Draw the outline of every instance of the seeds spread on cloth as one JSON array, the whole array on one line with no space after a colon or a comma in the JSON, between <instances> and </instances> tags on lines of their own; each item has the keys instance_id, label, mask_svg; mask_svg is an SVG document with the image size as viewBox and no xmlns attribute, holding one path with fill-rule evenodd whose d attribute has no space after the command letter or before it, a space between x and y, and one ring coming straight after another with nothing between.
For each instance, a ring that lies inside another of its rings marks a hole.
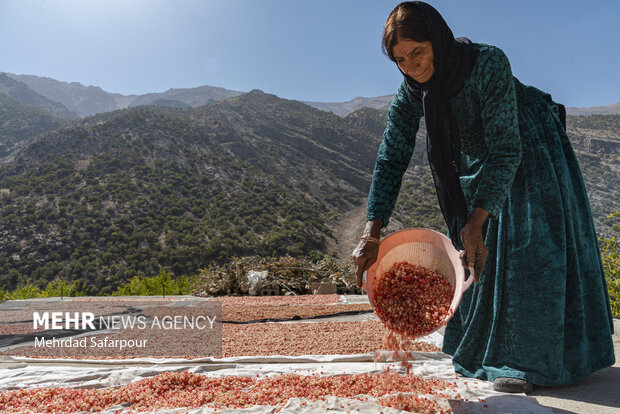
<instances>
[{"instance_id":1,"label":"seeds spread on cloth","mask_svg":"<svg viewBox=\"0 0 620 414\"><path fill-rule=\"evenodd\" d=\"M181 372L166 372L116 388L92 389L79 389L63 387L7 391L0 393L0 411L4 413L30 412L51 413L70 413L84 411L100 411L121 404L128 406L123 412L139 412L180 408L209 407L215 409L243 409L258 405L276 406L279 410L291 398L300 397L312 401L322 400L327 395L374 402L381 405L421 413L442 413L450 411L437 404L436 398L453 398L452 385L448 381L390 374L365 374L334 376L283 374L262 378L232 376L217 378L185 371Z\"/></svg>"}]
</instances>

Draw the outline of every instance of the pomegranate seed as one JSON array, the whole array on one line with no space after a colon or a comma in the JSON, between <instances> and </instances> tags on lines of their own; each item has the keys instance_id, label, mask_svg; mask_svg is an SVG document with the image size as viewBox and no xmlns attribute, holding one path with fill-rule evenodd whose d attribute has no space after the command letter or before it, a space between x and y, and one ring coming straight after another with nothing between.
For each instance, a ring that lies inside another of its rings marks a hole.
<instances>
[{"instance_id":1,"label":"pomegranate seed","mask_svg":"<svg viewBox=\"0 0 620 414\"><path fill-rule=\"evenodd\" d=\"M429 334L445 323L453 296L453 288L441 274L423 267L405 262L396 262L388 270L377 277L375 288L375 312L384 324L388 330L405 338L414 338Z\"/></svg>"}]
</instances>

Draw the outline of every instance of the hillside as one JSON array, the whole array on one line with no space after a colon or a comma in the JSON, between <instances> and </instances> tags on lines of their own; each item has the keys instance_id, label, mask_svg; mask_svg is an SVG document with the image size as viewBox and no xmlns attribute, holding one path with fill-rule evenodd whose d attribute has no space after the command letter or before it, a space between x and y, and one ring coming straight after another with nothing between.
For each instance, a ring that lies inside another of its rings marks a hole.
<instances>
[{"instance_id":1,"label":"hillside","mask_svg":"<svg viewBox=\"0 0 620 414\"><path fill-rule=\"evenodd\" d=\"M341 259L347 260L365 220L363 202L369 187L372 168L385 123L386 111L364 107L343 117L257 91L224 100L195 108L144 106L108 112L60 125L48 114L5 96L1 108L8 108L7 125L18 125L8 135L14 141L4 149L10 155L0 161L0 286L11 288L27 280L48 281L57 278L81 281L91 294L109 292L134 275L152 276L164 268L176 274L195 274L199 269L229 261L232 256L259 255L317 256L335 250ZM620 116L568 117L568 131L583 169L599 234L604 235L611 227L605 217L618 206ZM443 226L425 156L424 129L422 124L411 168L407 171L400 196L387 232L406 227L423 226L442 230Z\"/></svg>"},{"instance_id":2,"label":"hillside","mask_svg":"<svg viewBox=\"0 0 620 414\"><path fill-rule=\"evenodd\" d=\"M393 99L393 95L384 95L386 96L373 97L371 98L357 97L351 100L343 102L321 102L305 101L304 103L314 107L328 112L332 112L337 115L342 116L346 116L353 112L363 108L386 109Z\"/></svg>"},{"instance_id":3,"label":"hillside","mask_svg":"<svg viewBox=\"0 0 620 414\"><path fill-rule=\"evenodd\" d=\"M43 132L55 129L66 123L66 119L57 117L50 113L36 107L22 103L0 91L0 164L2 159L26 145L28 138Z\"/></svg>"},{"instance_id":4,"label":"hillside","mask_svg":"<svg viewBox=\"0 0 620 414\"><path fill-rule=\"evenodd\" d=\"M62 104L71 111L80 116L85 116L117 109L116 101L106 92L100 88L95 86L85 86L77 82L68 83L45 77L40 77L32 75L21 75L7 74L12 78L25 84L32 90L41 95L51 100Z\"/></svg>"},{"instance_id":5,"label":"hillside","mask_svg":"<svg viewBox=\"0 0 620 414\"><path fill-rule=\"evenodd\" d=\"M193 274L212 263L224 263L234 255L302 255L325 251L327 240L335 237L330 225L366 193L377 144L376 137L336 116L303 105L256 91L224 102L187 110L151 107L142 107L102 114L39 136L37 142L20 152L14 162L6 164L0 171L1 214L4 219L0 223L0 284L11 288L28 277L38 280L50 280L60 277L88 285L91 293L108 292L134 275L151 275L164 266L177 274Z\"/></svg>"},{"instance_id":6,"label":"hillside","mask_svg":"<svg viewBox=\"0 0 620 414\"><path fill-rule=\"evenodd\" d=\"M620 209L620 115L593 115L589 116L567 116L567 132L572 143L581 166L583 175L587 188L598 234L609 238L613 233L612 222L606 215Z\"/></svg>"},{"instance_id":7,"label":"hillside","mask_svg":"<svg viewBox=\"0 0 620 414\"><path fill-rule=\"evenodd\" d=\"M244 92L233 91L222 88L207 86L200 86L202 87L174 89L174 88L162 93L151 93L139 96L128 105L132 107L143 105L151 105L159 103L160 106L169 106L180 107L176 105L165 105L166 101L175 102L179 102L184 104L188 107L196 107L223 100L232 97L241 95Z\"/></svg>"},{"instance_id":8,"label":"hillside","mask_svg":"<svg viewBox=\"0 0 620 414\"><path fill-rule=\"evenodd\" d=\"M65 106L58 102L50 99L45 96L38 93L33 90L26 84L20 81L16 80L4 73L0 73L0 92L12 98L21 103L32 106L61 118L68 119L72 119L77 117L74 113L70 112Z\"/></svg>"}]
</instances>

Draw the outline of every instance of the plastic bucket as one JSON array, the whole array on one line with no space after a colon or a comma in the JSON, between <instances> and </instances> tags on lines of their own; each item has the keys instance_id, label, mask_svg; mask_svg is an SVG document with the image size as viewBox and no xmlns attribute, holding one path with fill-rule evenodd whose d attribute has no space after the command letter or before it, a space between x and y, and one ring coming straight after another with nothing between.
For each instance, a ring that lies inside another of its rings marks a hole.
<instances>
[{"instance_id":1,"label":"plastic bucket","mask_svg":"<svg viewBox=\"0 0 620 414\"><path fill-rule=\"evenodd\" d=\"M428 269L436 271L443 275L453 288L453 297L448 315L445 320L444 325L455 312L462 298L463 293L470 287L474 279L473 269L470 268L470 277L465 281L465 271L459 257L459 251L455 249L450 239L445 235L433 230L421 228L411 228L394 232L382 239L379 249L377 261L364 273L363 288L367 293L371 304L374 308L375 277L389 269L394 263L403 261L422 266Z\"/></svg>"}]
</instances>

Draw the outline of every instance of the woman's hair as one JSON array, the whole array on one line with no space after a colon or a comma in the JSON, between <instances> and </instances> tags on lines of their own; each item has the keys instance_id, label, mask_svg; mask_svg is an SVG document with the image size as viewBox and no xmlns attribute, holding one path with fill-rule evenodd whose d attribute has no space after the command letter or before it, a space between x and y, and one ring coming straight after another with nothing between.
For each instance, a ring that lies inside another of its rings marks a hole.
<instances>
[{"instance_id":1,"label":"woman's hair","mask_svg":"<svg viewBox=\"0 0 620 414\"><path fill-rule=\"evenodd\" d=\"M394 58L392 50L398 41L406 39L421 42L431 40L423 12L411 2L403 2L396 6L390 14L386 22L383 33L382 50L394 62Z\"/></svg>"}]
</instances>

